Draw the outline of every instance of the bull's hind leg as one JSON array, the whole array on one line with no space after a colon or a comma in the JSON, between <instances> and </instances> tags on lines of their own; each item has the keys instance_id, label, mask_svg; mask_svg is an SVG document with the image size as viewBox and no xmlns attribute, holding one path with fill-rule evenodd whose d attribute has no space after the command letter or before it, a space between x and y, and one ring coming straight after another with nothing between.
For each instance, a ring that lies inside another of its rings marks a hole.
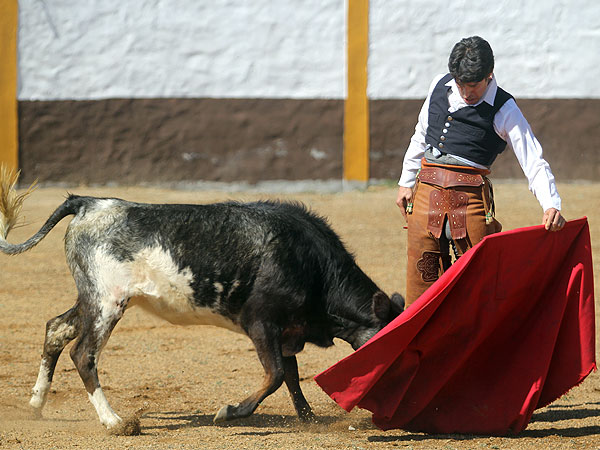
<instances>
[{"instance_id":1,"label":"bull's hind leg","mask_svg":"<svg viewBox=\"0 0 600 450\"><path fill-rule=\"evenodd\" d=\"M267 324L256 322L248 329L248 334L255 346L261 363L265 371L265 376L262 387L253 394L241 402L235 405L227 405L222 408L213 419L215 423L251 416L261 402L269 395L276 391L283 384L284 378L284 369L279 336L275 330Z\"/></svg>"},{"instance_id":2,"label":"bull's hind leg","mask_svg":"<svg viewBox=\"0 0 600 450\"><path fill-rule=\"evenodd\" d=\"M84 384L90 400L95 408L101 423L108 428L112 428L122 422L121 418L113 411L104 394L98 378L97 367L99 356L117 322L121 318L127 302L107 300L103 302L99 302L100 308L95 305L89 309L96 311L97 315L87 316L82 326L82 331L78 340L71 350L70 355Z\"/></svg>"},{"instance_id":3,"label":"bull's hind leg","mask_svg":"<svg viewBox=\"0 0 600 450\"><path fill-rule=\"evenodd\" d=\"M34 409L37 415L40 415L42 409L46 402L48 393L52 382L54 372L58 358L67 344L78 336L80 329L78 310L78 303L73 308L61 315L54 318L47 322L44 346L40 367L36 383L32 391L32 396L29 403Z\"/></svg>"},{"instance_id":4,"label":"bull's hind leg","mask_svg":"<svg viewBox=\"0 0 600 450\"><path fill-rule=\"evenodd\" d=\"M310 406L306 400L300 388L297 361L295 356L283 357L284 368L285 374L284 379L287 387L292 398L293 404L300 419L304 421L312 421L316 418Z\"/></svg>"}]
</instances>

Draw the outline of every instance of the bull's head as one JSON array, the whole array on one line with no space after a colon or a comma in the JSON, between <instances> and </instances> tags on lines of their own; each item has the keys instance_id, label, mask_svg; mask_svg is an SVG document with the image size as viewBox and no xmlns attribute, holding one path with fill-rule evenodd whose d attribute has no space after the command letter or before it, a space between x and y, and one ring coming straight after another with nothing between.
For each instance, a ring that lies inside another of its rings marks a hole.
<instances>
[{"instance_id":1,"label":"bull's head","mask_svg":"<svg viewBox=\"0 0 600 450\"><path fill-rule=\"evenodd\" d=\"M405 303L403 298L399 293L394 293L390 298L383 291L378 291L372 296L369 308L351 315L345 313L345 317L333 316L334 322L333 332L334 336L342 339L350 343L355 350L363 345L403 311Z\"/></svg>"}]
</instances>

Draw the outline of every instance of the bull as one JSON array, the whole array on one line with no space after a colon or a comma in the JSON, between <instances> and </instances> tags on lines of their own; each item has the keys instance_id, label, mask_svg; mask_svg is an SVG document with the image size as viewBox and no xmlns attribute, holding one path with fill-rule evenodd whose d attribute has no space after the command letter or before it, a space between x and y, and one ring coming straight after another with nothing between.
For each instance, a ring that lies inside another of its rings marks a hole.
<instances>
[{"instance_id":1,"label":"bull","mask_svg":"<svg viewBox=\"0 0 600 450\"><path fill-rule=\"evenodd\" d=\"M239 403L222 407L214 417L215 423L250 416L262 401L285 382L298 416L303 421L314 420L314 415L300 388L296 356L308 342L324 348L333 345L333 338L341 338L358 349L403 310L404 299L398 294L388 297L360 268L326 220L298 203L270 201L247 203L230 202L200 205L182 204L140 204L119 199L70 195L50 216L38 232L21 244L7 243L6 237L23 199L15 200L13 185L1 193L4 215L0 216L0 251L10 255L26 252L40 242L61 219L73 215L65 235L66 260L76 284L78 295L73 308L47 322L41 364L30 402L31 407L40 414L47 398L58 358L67 344L75 339L70 354L101 423L109 429L119 426L122 420L109 405L99 382L97 368L98 358L112 331L127 309L136 305L174 324L206 324L219 326L247 335L254 345L265 372L262 387Z\"/></svg>"}]
</instances>

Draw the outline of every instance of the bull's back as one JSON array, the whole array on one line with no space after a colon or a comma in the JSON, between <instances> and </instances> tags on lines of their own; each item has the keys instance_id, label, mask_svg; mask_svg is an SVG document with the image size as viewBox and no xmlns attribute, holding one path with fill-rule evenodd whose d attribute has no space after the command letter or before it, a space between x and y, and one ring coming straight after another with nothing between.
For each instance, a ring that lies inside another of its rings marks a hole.
<instances>
[{"instance_id":1,"label":"bull's back","mask_svg":"<svg viewBox=\"0 0 600 450\"><path fill-rule=\"evenodd\" d=\"M318 254L324 247L342 245L323 221L307 212L303 207L282 203L228 203L205 205L160 205L131 203L116 199L91 199L70 223L66 238L67 258L74 273L82 269L95 274L92 282L105 291L103 295L117 295L131 297L131 304L137 304L173 323L188 324L211 324L233 329L239 328L239 316L245 304L257 288L281 302L291 290L295 296L291 304L271 305L276 308L297 308L298 304L322 294L319 281L320 266Z\"/></svg>"}]
</instances>

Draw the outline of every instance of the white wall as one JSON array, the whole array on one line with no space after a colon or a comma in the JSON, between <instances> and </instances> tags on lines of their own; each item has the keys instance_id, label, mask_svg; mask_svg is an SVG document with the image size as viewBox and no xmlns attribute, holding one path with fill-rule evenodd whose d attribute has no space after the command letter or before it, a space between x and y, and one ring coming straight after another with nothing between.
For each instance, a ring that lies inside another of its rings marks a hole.
<instances>
[{"instance_id":1,"label":"white wall","mask_svg":"<svg viewBox=\"0 0 600 450\"><path fill-rule=\"evenodd\" d=\"M280 98L344 98L345 34L345 0L23 0L19 0L19 83L18 98L22 100L79 99L159 97L257 97Z\"/></svg>"},{"instance_id":2,"label":"white wall","mask_svg":"<svg viewBox=\"0 0 600 450\"><path fill-rule=\"evenodd\" d=\"M463 37L478 35L487 40L494 50L496 65L495 73L500 85L518 98L600 98L600 0L496 0L492 1L446 0L370 0L370 45L368 94L370 98L423 98L433 77L439 73L447 73L447 60L453 45Z\"/></svg>"},{"instance_id":3,"label":"white wall","mask_svg":"<svg viewBox=\"0 0 600 450\"><path fill-rule=\"evenodd\" d=\"M345 98L345 0L19 0L19 100L84 99L143 97L200 97ZM370 98L423 98L433 76L446 71L447 58L453 44L463 37L478 34L490 41L496 56L496 74L500 85L519 98L600 98L600 0L497 0L490 2L457 0L370 0L370 45L368 94Z\"/></svg>"}]
</instances>

